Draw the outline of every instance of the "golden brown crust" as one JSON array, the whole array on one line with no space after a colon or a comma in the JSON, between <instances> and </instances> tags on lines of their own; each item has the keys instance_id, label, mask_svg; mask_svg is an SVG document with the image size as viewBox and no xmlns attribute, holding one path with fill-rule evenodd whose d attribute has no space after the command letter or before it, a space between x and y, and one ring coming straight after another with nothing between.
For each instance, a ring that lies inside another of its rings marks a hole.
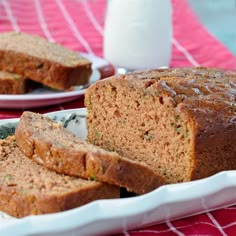
<instances>
[{"instance_id":1,"label":"golden brown crust","mask_svg":"<svg viewBox=\"0 0 236 236\"><path fill-rule=\"evenodd\" d=\"M130 191L141 194L151 191L165 183L164 179L158 174L143 164L135 162L120 156L116 153L112 152L108 152L98 147L94 146L79 139L59 124L54 122L50 119L41 115L30 112L23 112L16 130L16 140L19 147L24 154L40 164L58 172L80 177L94 179L106 182L127 188Z\"/></svg>"},{"instance_id":2,"label":"golden brown crust","mask_svg":"<svg viewBox=\"0 0 236 236\"><path fill-rule=\"evenodd\" d=\"M104 183L86 180L58 174L54 172L50 171L34 162L33 162L22 154L15 143L14 137L10 137L6 140L0 140L0 210L16 217L23 217L29 215L41 214L58 212L74 208L98 199L115 198L119 198L120 191L117 187L110 185Z\"/></svg>"},{"instance_id":3,"label":"golden brown crust","mask_svg":"<svg viewBox=\"0 0 236 236\"><path fill-rule=\"evenodd\" d=\"M182 68L151 70L135 72L120 76L116 76L100 81L93 85L86 91L85 104L88 110L87 120L88 128L88 141L105 149L117 151L120 155L124 155L132 160L136 160L147 163L152 169L166 176L168 182L173 183L206 177L223 170L236 169L236 145L236 97L236 72L210 68L199 67L195 68Z\"/></svg>"},{"instance_id":4,"label":"golden brown crust","mask_svg":"<svg viewBox=\"0 0 236 236\"><path fill-rule=\"evenodd\" d=\"M0 69L10 72L16 73L29 78L37 82L39 82L47 86L58 89L67 89L72 86L87 84L92 71L91 68L91 62L77 53L72 51L57 44L49 42L41 37L13 32L0 34Z\"/></svg>"}]
</instances>

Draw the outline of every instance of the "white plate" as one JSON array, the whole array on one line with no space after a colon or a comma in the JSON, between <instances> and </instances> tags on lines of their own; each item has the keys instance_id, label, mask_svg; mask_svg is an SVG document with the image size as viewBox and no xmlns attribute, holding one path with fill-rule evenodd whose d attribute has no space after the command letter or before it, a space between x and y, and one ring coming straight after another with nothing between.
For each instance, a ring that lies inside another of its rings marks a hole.
<instances>
[{"instance_id":1,"label":"white plate","mask_svg":"<svg viewBox=\"0 0 236 236\"><path fill-rule=\"evenodd\" d=\"M41 107L63 103L73 100L84 94L87 86L95 82L101 78L101 75L98 69L99 68L108 64L105 60L89 54L81 53L84 56L92 61L93 71L89 83L85 86L75 86L74 91L66 91L66 92L47 89L48 88L43 88L37 89L30 93L21 95L0 95L0 108L17 109L21 109Z\"/></svg>"},{"instance_id":2,"label":"white plate","mask_svg":"<svg viewBox=\"0 0 236 236\"><path fill-rule=\"evenodd\" d=\"M140 196L128 198L108 200L97 200L81 207L59 213L26 217L21 219L15 219L8 216L3 213L0 216L0 235L96 235L104 235L121 232L127 230L160 223L170 220L177 219L212 210L236 204L236 199L235 195L236 187L236 171L226 171L205 179L184 183L163 186L147 194ZM86 137L86 109L72 109L46 114L54 120L61 121L70 130L83 139ZM10 120L4 120L0 121L0 136L4 136L13 132L19 119L12 119Z\"/></svg>"}]
</instances>

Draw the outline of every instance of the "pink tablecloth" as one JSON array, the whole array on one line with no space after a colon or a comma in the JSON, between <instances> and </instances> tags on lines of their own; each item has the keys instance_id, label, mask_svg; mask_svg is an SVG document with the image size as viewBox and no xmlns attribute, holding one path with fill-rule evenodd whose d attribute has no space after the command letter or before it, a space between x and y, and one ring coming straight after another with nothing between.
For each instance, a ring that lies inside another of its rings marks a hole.
<instances>
[{"instance_id":1,"label":"pink tablecloth","mask_svg":"<svg viewBox=\"0 0 236 236\"><path fill-rule=\"evenodd\" d=\"M15 30L36 34L45 37L50 40L61 44L71 49L96 55L103 58L103 29L106 0L31 0L0 0L0 32ZM236 59L228 49L208 32L200 23L188 5L186 0L173 0L173 30L174 30L172 42L173 45L171 67L186 67L200 65L233 69L236 68ZM228 208L194 216L179 220L149 227L123 232L122 235L138 236L141 235L208 235L236 235L236 207L228 207ZM31 110L43 113L58 110L83 107L83 96L74 101L43 108ZM0 109L0 119L16 117L20 116L23 110L7 110ZM103 69L104 77L110 75L113 71Z\"/></svg>"}]
</instances>

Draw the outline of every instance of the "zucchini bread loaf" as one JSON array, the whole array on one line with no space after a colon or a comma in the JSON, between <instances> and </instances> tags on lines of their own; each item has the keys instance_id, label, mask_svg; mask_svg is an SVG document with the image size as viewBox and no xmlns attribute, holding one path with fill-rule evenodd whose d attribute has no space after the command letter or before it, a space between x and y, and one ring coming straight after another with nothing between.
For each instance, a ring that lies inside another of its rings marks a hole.
<instances>
[{"instance_id":1,"label":"zucchini bread loaf","mask_svg":"<svg viewBox=\"0 0 236 236\"><path fill-rule=\"evenodd\" d=\"M222 70L197 67L198 68L166 69L149 70L131 73L124 75L117 75L98 82L88 89L85 96L85 102L87 110L88 141L105 149L116 152L121 155L135 161L146 164L166 178L167 182L173 183L198 179L212 175L220 171L236 169L236 73Z\"/></svg>"},{"instance_id":2,"label":"zucchini bread loaf","mask_svg":"<svg viewBox=\"0 0 236 236\"><path fill-rule=\"evenodd\" d=\"M0 33L0 69L6 71L16 73L55 89L67 89L72 86L87 84L92 71L91 66L91 62L83 57L78 53L70 50L60 45L47 41L47 40L37 36L14 32Z\"/></svg>"},{"instance_id":3,"label":"zucchini bread loaf","mask_svg":"<svg viewBox=\"0 0 236 236\"><path fill-rule=\"evenodd\" d=\"M23 217L29 215L41 214L58 212L74 208L98 199L119 198L120 192L120 188L107 184L58 174L43 167L32 161L21 153L15 142L15 138L12 136L5 140L0 140L0 211L3 211L12 216L17 217Z\"/></svg>"},{"instance_id":4,"label":"zucchini bread loaf","mask_svg":"<svg viewBox=\"0 0 236 236\"><path fill-rule=\"evenodd\" d=\"M25 155L38 163L48 168L57 172L88 179L92 179L101 181L127 188L129 191L140 194L148 192L164 184L165 180L159 175L147 166L120 156L114 152L109 152L100 148L90 144L85 141L81 140L65 128L59 123L53 121L49 118L42 115L31 112L24 112L21 117L15 133L17 145Z\"/></svg>"}]
</instances>

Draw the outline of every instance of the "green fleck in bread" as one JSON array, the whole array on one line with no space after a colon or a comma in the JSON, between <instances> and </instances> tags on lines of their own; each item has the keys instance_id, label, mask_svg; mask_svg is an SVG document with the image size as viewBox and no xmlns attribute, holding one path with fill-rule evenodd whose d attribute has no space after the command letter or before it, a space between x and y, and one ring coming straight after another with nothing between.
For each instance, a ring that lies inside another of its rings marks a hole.
<instances>
[{"instance_id":1,"label":"green fleck in bread","mask_svg":"<svg viewBox=\"0 0 236 236\"><path fill-rule=\"evenodd\" d=\"M224 170L236 169L236 72L199 67L197 68L189 68L149 70L130 73L126 75L117 75L98 82L90 87L86 92L85 99L87 110L88 141L103 148L113 151L134 161L146 164L166 178L169 183L173 183L203 178Z\"/></svg>"}]
</instances>

